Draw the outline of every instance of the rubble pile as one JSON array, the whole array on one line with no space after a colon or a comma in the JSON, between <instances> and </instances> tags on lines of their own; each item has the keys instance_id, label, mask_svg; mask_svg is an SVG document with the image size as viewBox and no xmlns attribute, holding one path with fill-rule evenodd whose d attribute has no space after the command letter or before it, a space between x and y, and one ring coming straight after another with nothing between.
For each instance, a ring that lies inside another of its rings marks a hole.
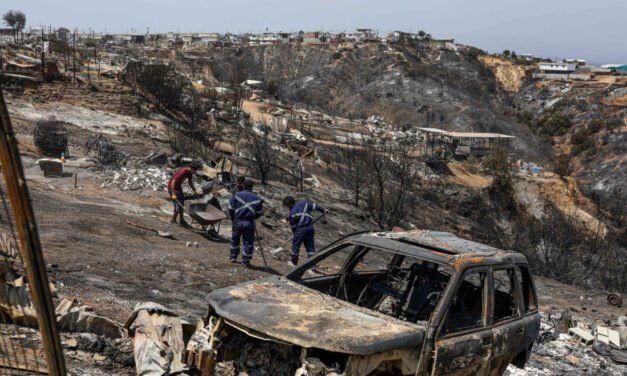
<instances>
[{"instance_id":1,"label":"rubble pile","mask_svg":"<svg viewBox=\"0 0 627 376\"><path fill-rule=\"evenodd\" d=\"M104 166L120 167L126 164L127 156L126 154L118 150L113 143L101 135L97 136L90 136L86 142L86 146L87 154L89 155L101 165Z\"/></svg>"},{"instance_id":2,"label":"rubble pile","mask_svg":"<svg viewBox=\"0 0 627 376\"><path fill-rule=\"evenodd\" d=\"M592 344L587 345L585 340L574 335L562 333L571 322L570 315L558 315L557 320L555 315L542 314L541 332L538 340L534 346L531 357L525 369L519 369L510 364L504 376L535 376L582 375L595 374L613 376L627 375L627 364L621 364L613 360L609 353L604 355L597 352L602 345L608 346L597 340ZM593 336L596 331L591 329L590 321L580 318L572 321L577 321L577 327ZM615 354L623 354L627 359L627 350L613 349Z\"/></svg>"},{"instance_id":3,"label":"rubble pile","mask_svg":"<svg viewBox=\"0 0 627 376\"><path fill-rule=\"evenodd\" d=\"M243 347L242 352L238 360L235 361L236 369L243 370L250 376L275 375L281 375L290 376L294 375L294 371L299 365L300 350L296 346L282 345L273 342L261 341L255 344L248 340Z\"/></svg>"},{"instance_id":4,"label":"rubble pile","mask_svg":"<svg viewBox=\"0 0 627 376\"><path fill-rule=\"evenodd\" d=\"M122 168L114 173L111 182L119 187L123 191L133 191L143 189L151 189L154 191L165 191L170 177L164 169L155 167L136 168Z\"/></svg>"}]
</instances>

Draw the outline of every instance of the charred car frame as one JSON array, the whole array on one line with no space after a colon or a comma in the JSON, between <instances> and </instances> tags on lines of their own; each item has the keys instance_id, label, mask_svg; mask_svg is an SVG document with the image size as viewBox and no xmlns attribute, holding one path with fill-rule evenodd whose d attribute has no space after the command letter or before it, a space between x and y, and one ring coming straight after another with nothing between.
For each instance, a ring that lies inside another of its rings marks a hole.
<instances>
[{"instance_id":1,"label":"charred car frame","mask_svg":"<svg viewBox=\"0 0 627 376\"><path fill-rule=\"evenodd\" d=\"M398 233L358 233L339 239L284 276L274 276L213 291L208 295L209 313L188 344L186 360L192 370L202 375L247 373L255 375L501 375L510 363L523 368L539 331L540 319L534 287L525 256L519 253L497 249L443 232L418 230Z\"/></svg>"}]
</instances>

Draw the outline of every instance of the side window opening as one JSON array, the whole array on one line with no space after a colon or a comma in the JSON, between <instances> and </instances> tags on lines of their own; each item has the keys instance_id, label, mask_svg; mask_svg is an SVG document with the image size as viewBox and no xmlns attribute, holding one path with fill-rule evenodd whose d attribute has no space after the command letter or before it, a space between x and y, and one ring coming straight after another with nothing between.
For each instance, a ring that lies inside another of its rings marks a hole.
<instances>
[{"instance_id":1,"label":"side window opening","mask_svg":"<svg viewBox=\"0 0 627 376\"><path fill-rule=\"evenodd\" d=\"M518 314L517 294L513 268L503 269L495 270L493 274L494 286L494 322L517 316Z\"/></svg>"},{"instance_id":2,"label":"side window opening","mask_svg":"<svg viewBox=\"0 0 627 376\"><path fill-rule=\"evenodd\" d=\"M516 271L518 279L521 283L523 299L525 313L539 309L537 303L537 298L533 287L533 283L531 275L527 267L520 265Z\"/></svg>"},{"instance_id":3,"label":"side window opening","mask_svg":"<svg viewBox=\"0 0 627 376\"><path fill-rule=\"evenodd\" d=\"M465 275L461 284L449 308L444 327L444 334L480 327L483 325L483 312L485 305L485 295L487 278L487 274L484 270L479 272L471 272Z\"/></svg>"}]
</instances>

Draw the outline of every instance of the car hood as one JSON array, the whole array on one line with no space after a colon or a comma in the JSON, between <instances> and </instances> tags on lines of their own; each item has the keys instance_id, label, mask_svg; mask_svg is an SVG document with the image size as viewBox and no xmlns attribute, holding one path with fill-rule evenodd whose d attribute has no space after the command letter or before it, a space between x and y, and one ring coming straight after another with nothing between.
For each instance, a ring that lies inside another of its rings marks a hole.
<instances>
[{"instance_id":1,"label":"car hood","mask_svg":"<svg viewBox=\"0 0 627 376\"><path fill-rule=\"evenodd\" d=\"M424 326L405 322L375 311L369 310L324 294L291 281L283 277L275 276L212 291L207 298L214 311L236 327L253 330L278 340L309 348L317 348L329 351L351 354L371 354L403 347L420 346L424 337Z\"/></svg>"}]
</instances>

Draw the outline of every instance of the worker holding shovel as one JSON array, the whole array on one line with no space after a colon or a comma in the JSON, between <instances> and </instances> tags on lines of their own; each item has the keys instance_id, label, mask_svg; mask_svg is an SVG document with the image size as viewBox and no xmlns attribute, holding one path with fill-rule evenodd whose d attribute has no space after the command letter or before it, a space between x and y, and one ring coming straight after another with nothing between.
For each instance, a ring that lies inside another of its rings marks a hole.
<instances>
[{"instance_id":1,"label":"worker holding shovel","mask_svg":"<svg viewBox=\"0 0 627 376\"><path fill-rule=\"evenodd\" d=\"M184 207L183 207L185 198L182 187L183 182L186 178L195 195L197 192L192 180L192 177L196 175L201 164L195 163L190 166L179 168L174 174L168 183L168 192L174 204L174 210L171 222L173 224L177 224L176 219L178 215L180 219L179 222L181 226L185 227L189 226L183 216Z\"/></svg>"},{"instance_id":2,"label":"worker holding shovel","mask_svg":"<svg viewBox=\"0 0 627 376\"><path fill-rule=\"evenodd\" d=\"M312 257L315 253L314 229L313 224L312 211L318 211L325 215L329 211L318 204L307 201L303 201L295 202L294 197L288 196L284 198L283 203L289 210L289 215L288 220L292 229L293 234L292 243L292 249L290 265L294 266L298 264L299 254L301 245L304 243L308 257Z\"/></svg>"}]
</instances>

